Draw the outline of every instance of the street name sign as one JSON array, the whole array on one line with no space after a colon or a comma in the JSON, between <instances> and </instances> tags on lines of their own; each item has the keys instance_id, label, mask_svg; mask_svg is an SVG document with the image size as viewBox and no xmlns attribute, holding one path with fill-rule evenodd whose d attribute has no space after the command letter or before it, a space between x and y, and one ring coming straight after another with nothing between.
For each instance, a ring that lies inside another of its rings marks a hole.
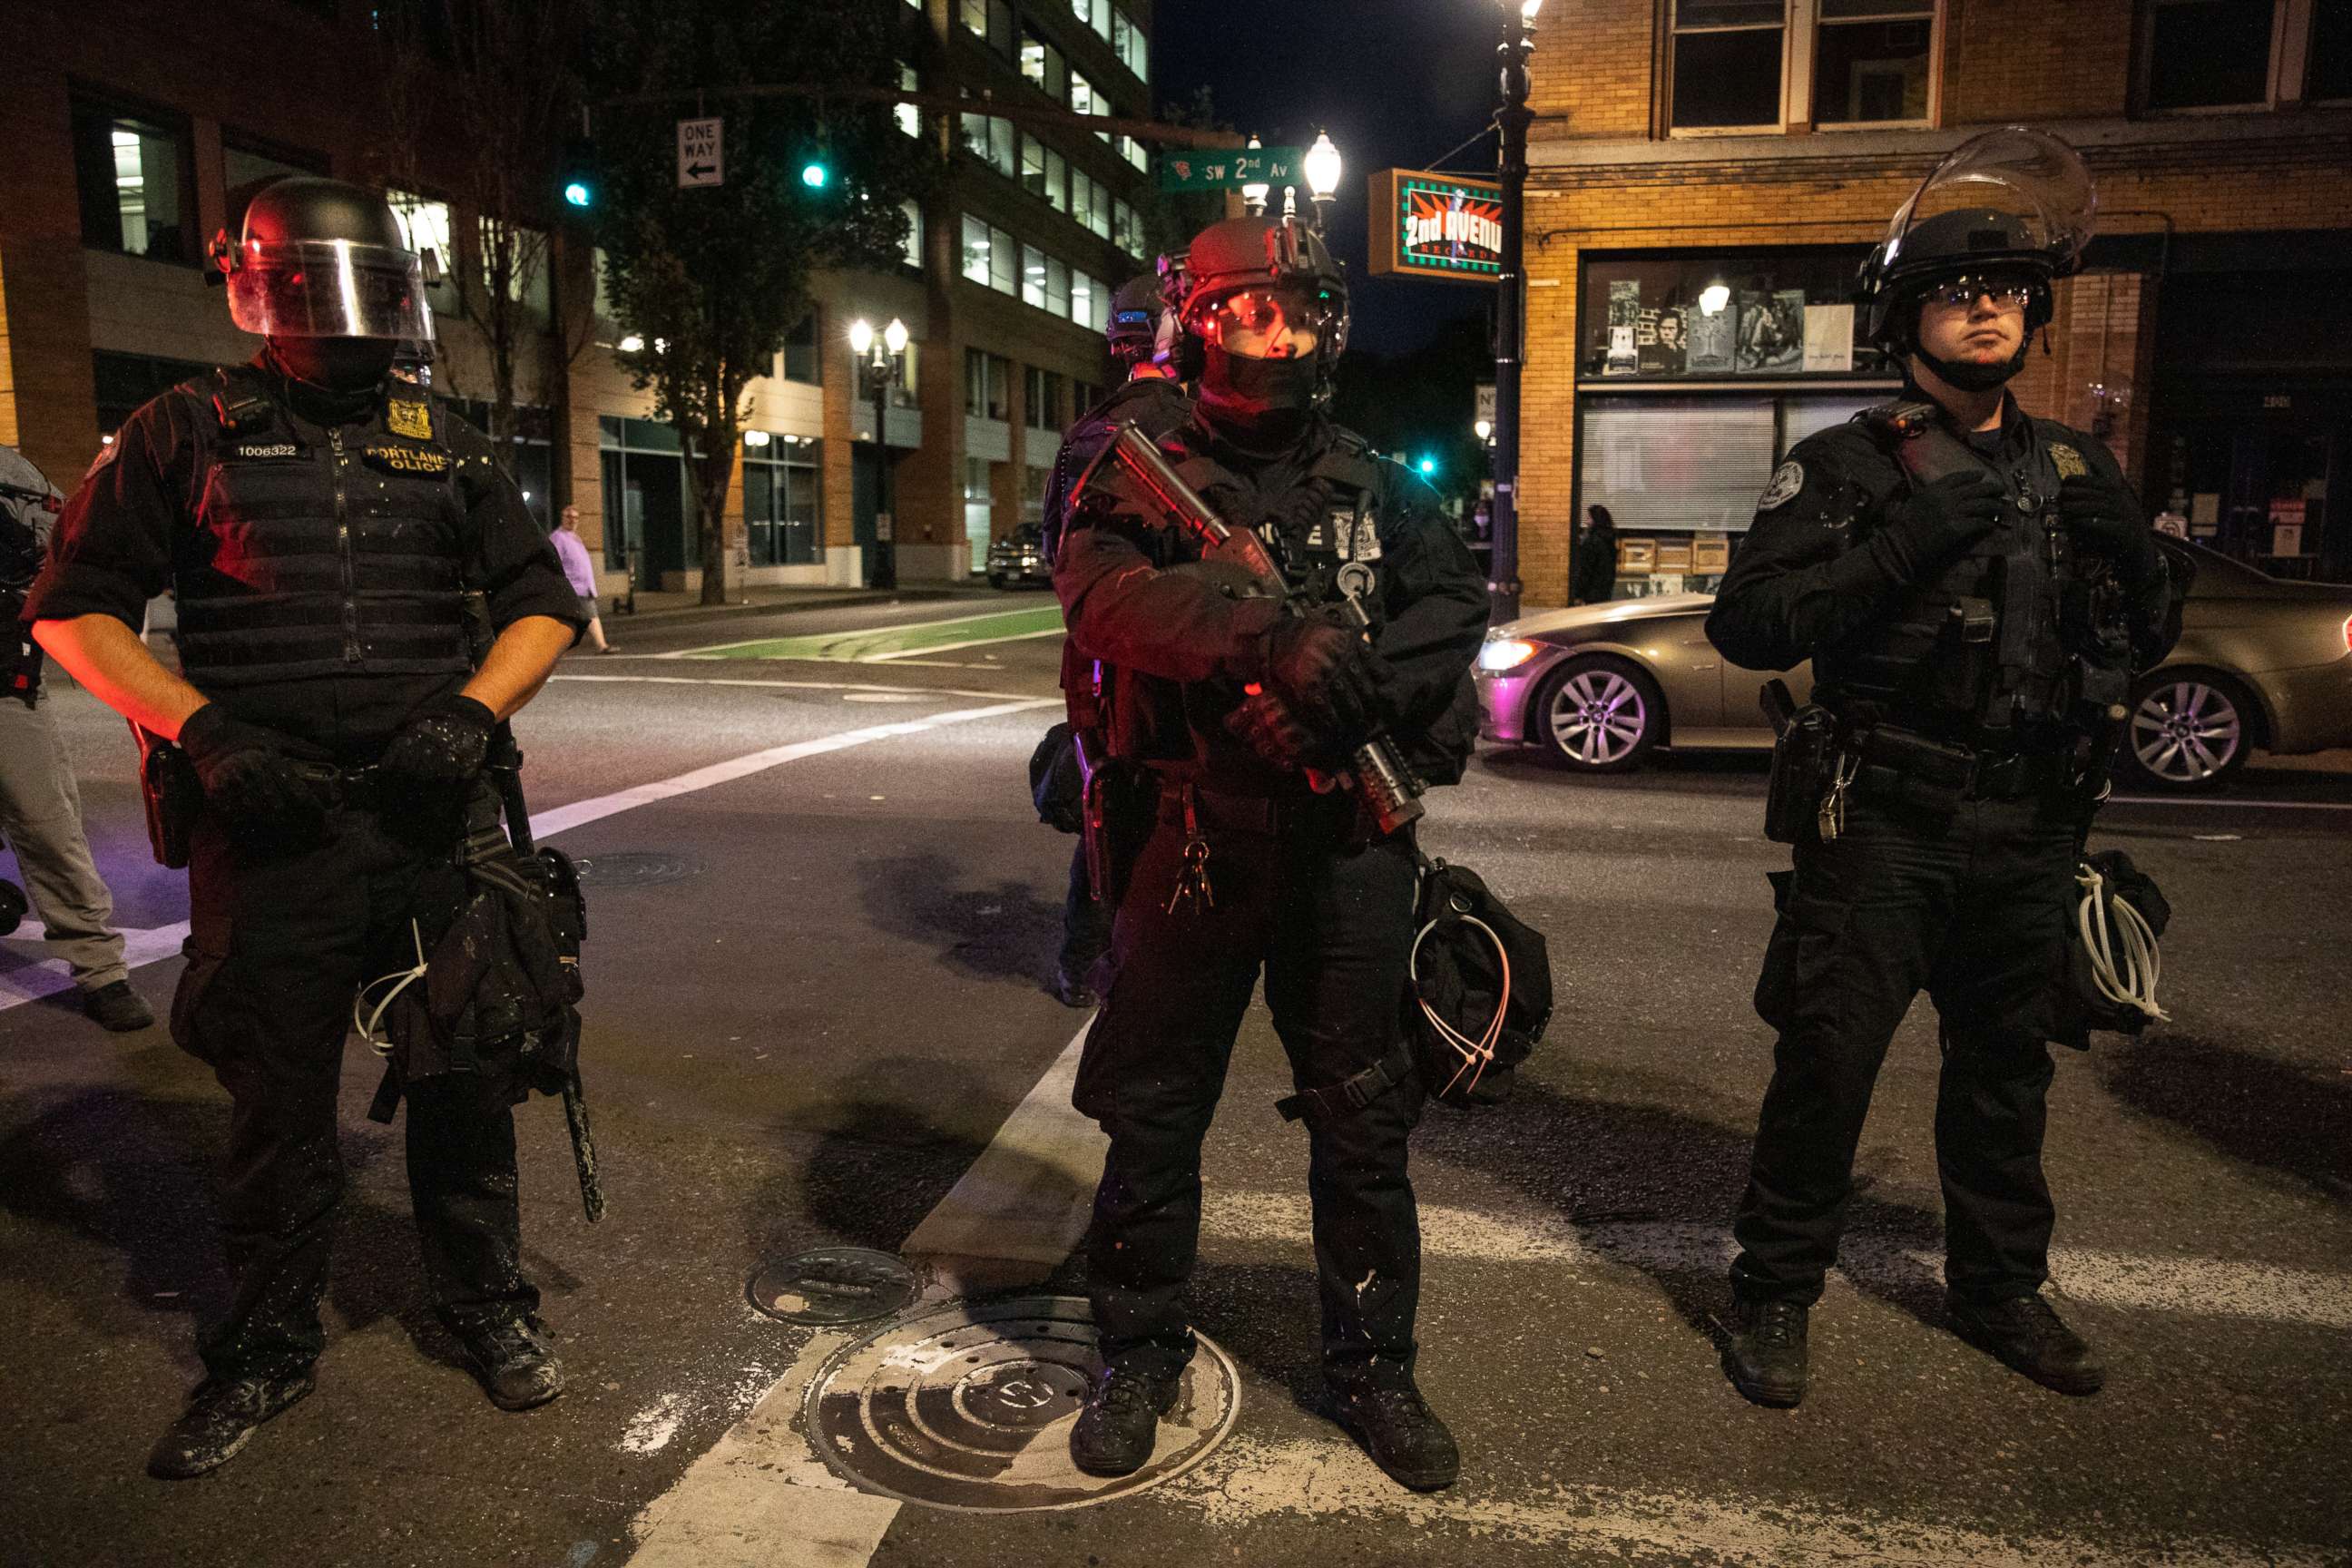
<instances>
[{"instance_id":1,"label":"street name sign","mask_svg":"<svg viewBox=\"0 0 2352 1568\"><path fill-rule=\"evenodd\" d=\"M1433 172L1390 169L1371 175L1370 273L1475 282L1494 281L1502 270L1503 198L1500 183Z\"/></svg>"},{"instance_id":2,"label":"street name sign","mask_svg":"<svg viewBox=\"0 0 2352 1568\"><path fill-rule=\"evenodd\" d=\"M681 190L723 184L723 156L720 116L678 121L677 127L677 184Z\"/></svg>"},{"instance_id":3,"label":"street name sign","mask_svg":"<svg viewBox=\"0 0 2352 1568\"><path fill-rule=\"evenodd\" d=\"M1160 187L1166 191L1237 190L1247 184L1264 184L1271 187L1294 186L1304 188L1303 161L1305 150L1296 147L1265 147L1244 149L1183 150L1162 153L1160 160Z\"/></svg>"}]
</instances>

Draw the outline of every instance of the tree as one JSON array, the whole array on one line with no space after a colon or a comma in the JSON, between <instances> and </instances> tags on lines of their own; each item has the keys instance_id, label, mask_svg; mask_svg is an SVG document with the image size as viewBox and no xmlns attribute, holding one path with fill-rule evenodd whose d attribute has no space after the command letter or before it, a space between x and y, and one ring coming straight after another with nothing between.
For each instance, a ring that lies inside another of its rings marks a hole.
<instances>
[{"instance_id":1,"label":"tree","mask_svg":"<svg viewBox=\"0 0 2352 1568\"><path fill-rule=\"evenodd\" d=\"M1181 252L1201 231L1226 216L1226 195L1220 191L1171 192L1155 186L1142 197L1145 237L1155 256ZM1218 114L1212 88L1204 84L1197 87L1188 98L1160 106L1160 118L1163 123L1194 130L1230 132L1234 128Z\"/></svg>"},{"instance_id":2,"label":"tree","mask_svg":"<svg viewBox=\"0 0 2352 1568\"><path fill-rule=\"evenodd\" d=\"M457 209L451 253L438 258L464 304L457 315L482 343L489 369L489 433L500 464L513 472L520 372L530 354L547 350L557 409L565 372L590 337L592 303L563 299L553 285L548 218L557 150L578 112L580 82L576 68L588 0L383 0L372 10L383 105L374 149L385 184L404 195L438 191ZM558 431L559 461L568 445Z\"/></svg>"},{"instance_id":3,"label":"tree","mask_svg":"<svg viewBox=\"0 0 2352 1568\"><path fill-rule=\"evenodd\" d=\"M1490 465L1474 427L1476 384L1494 377L1492 349L1484 320L1468 317L1445 323L1423 345L1402 354L1388 357L1351 349L1337 367L1334 416L1377 447L1416 466L1424 456L1434 460L1435 471L1425 476L1441 495L1474 500Z\"/></svg>"},{"instance_id":4,"label":"tree","mask_svg":"<svg viewBox=\"0 0 2352 1568\"><path fill-rule=\"evenodd\" d=\"M835 84L896 89L899 61L916 47L904 0L602 0L593 48L596 78L613 98L664 98L598 109L593 125L606 179L597 219L613 313L641 347L620 356L638 387L653 394L656 416L677 426L688 456L705 605L725 602L727 564L721 527L749 382L769 373L787 334L812 308L812 278L820 268L896 267L909 232L901 205L922 196L938 174L937 155L897 128L887 104L828 102L819 90L732 96L732 88ZM682 190L676 185L675 121L698 114L697 99L723 120L721 185ZM813 165L825 171L821 184L803 178Z\"/></svg>"}]
</instances>

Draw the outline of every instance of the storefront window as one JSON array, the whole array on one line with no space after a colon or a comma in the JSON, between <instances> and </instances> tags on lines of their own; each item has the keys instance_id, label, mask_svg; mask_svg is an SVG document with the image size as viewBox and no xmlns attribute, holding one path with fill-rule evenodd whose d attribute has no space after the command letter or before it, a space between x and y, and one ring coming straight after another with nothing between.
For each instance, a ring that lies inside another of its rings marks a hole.
<instances>
[{"instance_id":1,"label":"storefront window","mask_svg":"<svg viewBox=\"0 0 2352 1568\"><path fill-rule=\"evenodd\" d=\"M1696 254L1656 259L1600 258L1586 261L1581 283L1578 364L1580 379L1727 379L1891 374L1883 353L1856 339L1857 315L1850 292L1864 253L1840 249L1770 256Z\"/></svg>"},{"instance_id":2,"label":"storefront window","mask_svg":"<svg viewBox=\"0 0 2352 1568\"><path fill-rule=\"evenodd\" d=\"M1677 129L1713 129L1733 127L1777 127L1780 122L1782 57L1787 0L1675 0L1672 47L1672 125Z\"/></svg>"},{"instance_id":3,"label":"storefront window","mask_svg":"<svg viewBox=\"0 0 2352 1568\"><path fill-rule=\"evenodd\" d=\"M1816 122L1825 125L1927 121L1928 114L1928 81L1936 0L1821 0L1814 84Z\"/></svg>"}]
</instances>

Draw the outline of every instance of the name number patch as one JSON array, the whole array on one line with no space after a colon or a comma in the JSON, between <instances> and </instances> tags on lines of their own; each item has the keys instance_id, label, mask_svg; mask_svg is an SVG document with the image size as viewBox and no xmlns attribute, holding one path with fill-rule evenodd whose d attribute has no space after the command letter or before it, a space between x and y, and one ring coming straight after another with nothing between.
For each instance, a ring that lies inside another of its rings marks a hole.
<instances>
[{"instance_id":1,"label":"name number patch","mask_svg":"<svg viewBox=\"0 0 2352 1568\"><path fill-rule=\"evenodd\" d=\"M233 447L233 456L241 460L278 460L296 458L302 456L302 450L298 445L289 442L241 443Z\"/></svg>"}]
</instances>

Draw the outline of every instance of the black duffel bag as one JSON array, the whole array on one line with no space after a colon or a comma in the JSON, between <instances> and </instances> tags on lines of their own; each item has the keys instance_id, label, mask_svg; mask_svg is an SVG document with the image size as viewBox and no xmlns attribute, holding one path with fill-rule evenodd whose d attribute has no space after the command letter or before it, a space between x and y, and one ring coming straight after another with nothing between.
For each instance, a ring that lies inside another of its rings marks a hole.
<instances>
[{"instance_id":1,"label":"black duffel bag","mask_svg":"<svg viewBox=\"0 0 2352 1568\"><path fill-rule=\"evenodd\" d=\"M1545 1032L1554 1006L1553 979L1544 935L1517 919L1474 871L1439 859L1422 859L1410 983L1405 1001L1405 1028L1430 1097L1455 1108L1496 1104L1507 1097L1517 1067L1527 1058Z\"/></svg>"},{"instance_id":2,"label":"black duffel bag","mask_svg":"<svg viewBox=\"0 0 2352 1568\"><path fill-rule=\"evenodd\" d=\"M2077 897L2071 905L2066 969L2054 991L2053 1039L2078 1049L2087 1049L2094 1030L2137 1036L2151 1023L2166 1017L2154 997L2161 969L2158 944L2169 923L2171 908L2154 881L2121 850L2085 855L2077 867Z\"/></svg>"}]
</instances>

